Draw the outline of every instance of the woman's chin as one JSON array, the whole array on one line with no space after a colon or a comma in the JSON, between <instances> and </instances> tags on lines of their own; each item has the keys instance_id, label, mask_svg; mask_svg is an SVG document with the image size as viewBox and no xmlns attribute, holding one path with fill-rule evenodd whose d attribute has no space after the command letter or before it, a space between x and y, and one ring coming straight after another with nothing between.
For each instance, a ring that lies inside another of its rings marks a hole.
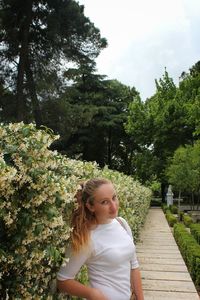
<instances>
[{"instance_id":1,"label":"woman's chin","mask_svg":"<svg viewBox=\"0 0 200 300\"><path fill-rule=\"evenodd\" d=\"M112 218L112 219L117 217L118 213L116 212L110 214L110 218Z\"/></svg>"}]
</instances>

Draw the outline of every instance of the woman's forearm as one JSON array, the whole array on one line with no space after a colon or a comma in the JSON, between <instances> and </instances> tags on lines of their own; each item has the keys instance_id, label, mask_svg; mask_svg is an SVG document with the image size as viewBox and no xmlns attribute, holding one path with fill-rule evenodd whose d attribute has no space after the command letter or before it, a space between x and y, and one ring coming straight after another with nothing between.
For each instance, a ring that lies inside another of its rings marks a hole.
<instances>
[{"instance_id":1,"label":"woman's forearm","mask_svg":"<svg viewBox=\"0 0 200 300\"><path fill-rule=\"evenodd\" d=\"M70 295L76 296L81 298L85 298L89 300L107 300L107 298L98 290L97 289L86 286L73 279L69 279L67 280L63 280L65 281L58 280L57 283L58 290L63 293L66 293Z\"/></svg>"},{"instance_id":2,"label":"woman's forearm","mask_svg":"<svg viewBox=\"0 0 200 300\"><path fill-rule=\"evenodd\" d=\"M136 299L139 300L144 300L144 298L142 286L142 282L139 268L135 268L137 269L132 269L131 272L131 285L132 289L134 292L136 296Z\"/></svg>"},{"instance_id":3,"label":"woman's forearm","mask_svg":"<svg viewBox=\"0 0 200 300\"><path fill-rule=\"evenodd\" d=\"M73 279L69 279L64 281L58 280L57 282L57 286L60 292L70 294L68 295L73 295L79 297L83 297L88 299L90 296L91 292L91 288L82 284L77 281Z\"/></svg>"}]
</instances>

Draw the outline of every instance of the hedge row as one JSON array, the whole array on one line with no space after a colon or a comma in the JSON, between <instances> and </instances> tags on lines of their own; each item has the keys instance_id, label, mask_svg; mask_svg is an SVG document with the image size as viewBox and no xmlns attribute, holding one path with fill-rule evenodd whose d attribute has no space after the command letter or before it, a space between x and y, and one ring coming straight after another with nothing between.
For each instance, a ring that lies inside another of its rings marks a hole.
<instances>
[{"instance_id":1,"label":"hedge row","mask_svg":"<svg viewBox=\"0 0 200 300\"><path fill-rule=\"evenodd\" d=\"M167 210L168 211L169 211L173 214L178 214L178 207L175 205L169 205L169 206L166 204L162 204L162 208L165 214Z\"/></svg>"},{"instance_id":2,"label":"hedge row","mask_svg":"<svg viewBox=\"0 0 200 300\"><path fill-rule=\"evenodd\" d=\"M126 218L130 224L136 237L147 213L150 204L151 194L150 190L142 186L132 178L105 168L101 171L95 163L83 162L69 159L59 154L55 151L50 151L49 147L57 138L50 129L37 130L34 124L25 125L21 123L0 126L0 246L0 294L2 298L19 299L49 299L49 283L54 278L59 267L64 260L65 248L69 241L69 234L72 229L69 222L73 208L76 204L74 200L74 195L80 181L95 177L105 177L112 180L117 190L120 201L120 215Z\"/></svg>"},{"instance_id":3,"label":"hedge row","mask_svg":"<svg viewBox=\"0 0 200 300\"><path fill-rule=\"evenodd\" d=\"M178 221L177 217L173 214L172 214L170 210L167 210L165 216L166 214L166 218L170 227L173 227Z\"/></svg>"},{"instance_id":4,"label":"hedge row","mask_svg":"<svg viewBox=\"0 0 200 300\"><path fill-rule=\"evenodd\" d=\"M193 223L193 219L191 218L192 217L186 214L184 214L183 213L182 220L186 227L191 227L189 226Z\"/></svg>"},{"instance_id":5,"label":"hedge row","mask_svg":"<svg viewBox=\"0 0 200 300\"><path fill-rule=\"evenodd\" d=\"M172 214L178 214L178 207L175 205L169 205L169 208Z\"/></svg>"},{"instance_id":6,"label":"hedge row","mask_svg":"<svg viewBox=\"0 0 200 300\"><path fill-rule=\"evenodd\" d=\"M176 213L176 206L172 205L174 206L170 205L172 206L166 206L168 205L164 204L163 203L162 208L165 214L167 220L170 227L173 227L178 221L177 217L174 214L174 210Z\"/></svg>"},{"instance_id":7,"label":"hedge row","mask_svg":"<svg viewBox=\"0 0 200 300\"><path fill-rule=\"evenodd\" d=\"M175 224L174 227L174 236L177 243L179 247L181 253L187 266L193 280L196 286L200 286L200 246L195 239L190 233L188 233L184 225L182 224Z\"/></svg>"},{"instance_id":8,"label":"hedge row","mask_svg":"<svg viewBox=\"0 0 200 300\"><path fill-rule=\"evenodd\" d=\"M200 224L191 224L190 227L190 231L191 233L198 243L199 245L200 243Z\"/></svg>"}]
</instances>

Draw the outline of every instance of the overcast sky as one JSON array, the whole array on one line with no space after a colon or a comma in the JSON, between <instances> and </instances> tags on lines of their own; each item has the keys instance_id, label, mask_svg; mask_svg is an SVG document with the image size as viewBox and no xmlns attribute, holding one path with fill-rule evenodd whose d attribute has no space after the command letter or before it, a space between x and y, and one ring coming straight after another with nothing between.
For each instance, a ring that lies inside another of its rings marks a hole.
<instances>
[{"instance_id":1,"label":"overcast sky","mask_svg":"<svg viewBox=\"0 0 200 300\"><path fill-rule=\"evenodd\" d=\"M153 95L155 91L155 79L159 79L164 73L165 67L176 84L178 84L179 77L183 71L186 71L200 59L200 0L100 0L79 0L78 3L85 5L85 15L100 29L102 36L106 38L108 42L108 47L102 51L96 61L97 65L98 73L107 75L111 79L116 79L125 84L136 88L140 93L143 100Z\"/></svg>"}]
</instances>

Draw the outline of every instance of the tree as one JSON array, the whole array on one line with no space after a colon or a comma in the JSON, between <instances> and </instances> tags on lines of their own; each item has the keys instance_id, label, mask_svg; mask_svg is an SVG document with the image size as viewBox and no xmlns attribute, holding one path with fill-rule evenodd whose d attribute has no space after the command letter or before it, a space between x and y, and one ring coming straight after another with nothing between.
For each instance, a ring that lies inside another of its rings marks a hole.
<instances>
[{"instance_id":1,"label":"tree","mask_svg":"<svg viewBox=\"0 0 200 300\"><path fill-rule=\"evenodd\" d=\"M106 40L101 38L99 31L89 19L84 16L84 7L73 0L58 0L54 1L50 0L42 1L30 0L24 1L18 0L13 2L12 0L3 0L0 5L2 20L0 27L1 47L3 50L1 55L3 59L4 69L4 76L7 72L6 84L9 85L9 78L13 84L13 89L17 102L17 119L20 120L30 121L32 115L37 124L41 124L42 118L37 84L39 80L46 77L50 69L52 73L60 71L57 66L70 61L78 63L84 60L86 64L92 62L97 56L102 48L106 47Z\"/></svg>"},{"instance_id":2,"label":"tree","mask_svg":"<svg viewBox=\"0 0 200 300\"><path fill-rule=\"evenodd\" d=\"M163 201L164 202L166 186L168 184L165 171L167 164L169 158L173 156L174 151L181 145L194 142L194 138L193 134L195 129L194 122L188 122L188 112L189 112L186 99L182 94L181 89L176 87L173 81L169 76L166 70L162 78L156 81L156 93L144 103L138 100L134 99L134 102L130 106L130 110L128 120L126 127L128 132L135 139L141 150L139 155L140 159L135 158L136 161L140 162L138 166L138 170L144 166L143 161L146 161L147 153L149 153L148 163L146 163L146 171L147 177L150 176L149 171L149 164L151 167L152 177L155 177L160 180L161 184ZM143 175L138 171L139 175L143 181L144 179ZM147 181L150 178L146 178ZM144 175L145 171L142 172Z\"/></svg>"},{"instance_id":3,"label":"tree","mask_svg":"<svg viewBox=\"0 0 200 300\"><path fill-rule=\"evenodd\" d=\"M182 73L180 82L179 87L179 97L183 99L182 100L184 106L187 113L187 117L186 118L187 122L186 124L187 128L192 128L193 132L194 138L195 139L199 138L200 134L200 88L199 90L200 84L200 61L190 68L189 73L183 72L185 73Z\"/></svg>"},{"instance_id":4,"label":"tree","mask_svg":"<svg viewBox=\"0 0 200 300\"><path fill-rule=\"evenodd\" d=\"M170 161L166 171L169 181L179 192L179 193L183 192L187 192L191 193L192 199L192 204L194 207L194 194L199 195L200 191L200 143L199 141L192 145L188 145L179 147L175 152L172 159Z\"/></svg>"},{"instance_id":5,"label":"tree","mask_svg":"<svg viewBox=\"0 0 200 300\"><path fill-rule=\"evenodd\" d=\"M146 161L146 154L149 158L149 162L152 166L151 169L153 173L151 176L157 176L164 185L164 178L163 173L167 155L169 152L169 147L172 145L169 142L170 135L174 135L171 131L172 127L170 125L169 118L173 118L169 113L169 106L174 97L176 92L176 88L172 80L168 74L166 70L163 76L158 82L156 79L156 86L157 90L154 96L153 96L144 103L142 103L140 99L134 99L133 103L130 106L130 110L128 120L126 127L129 134L131 134L138 144L141 150L139 154L141 158L137 161L142 163L138 166L138 170L142 168L142 164L143 160ZM147 177L146 180L150 180Z\"/></svg>"},{"instance_id":6,"label":"tree","mask_svg":"<svg viewBox=\"0 0 200 300\"><path fill-rule=\"evenodd\" d=\"M82 68L80 73L76 70L72 70L71 76L76 76L74 83L63 96L65 101L69 101L67 105L74 108L77 112L77 114L73 114L73 118L72 122L76 122L75 126L72 126L75 128L70 137L66 134L62 136L62 141L60 145L55 145L56 148L66 153L72 157L78 157L84 160L97 161L102 166L107 165L111 168L122 170L127 173L130 167L129 160L129 153L131 145L130 140L125 131L123 125L126 121L128 107L129 103L138 92L134 89L126 86L116 80L108 80L104 79L104 76L88 72L86 68ZM70 99L65 98L70 94ZM82 109L82 115L80 113Z\"/></svg>"}]
</instances>

